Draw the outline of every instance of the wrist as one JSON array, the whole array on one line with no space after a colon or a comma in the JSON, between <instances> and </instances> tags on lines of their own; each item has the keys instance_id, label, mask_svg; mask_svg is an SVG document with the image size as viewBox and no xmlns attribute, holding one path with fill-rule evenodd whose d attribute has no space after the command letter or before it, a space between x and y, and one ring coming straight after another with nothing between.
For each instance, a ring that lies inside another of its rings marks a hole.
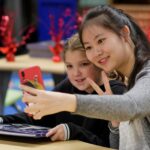
<instances>
[{"instance_id":1,"label":"wrist","mask_svg":"<svg viewBox=\"0 0 150 150\"><path fill-rule=\"evenodd\" d=\"M75 112L76 110L76 99L75 95L71 94L65 94L64 97L64 103L63 103L65 110L63 111ZM66 97L66 95L67 95L67 96Z\"/></svg>"},{"instance_id":2,"label":"wrist","mask_svg":"<svg viewBox=\"0 0 150 150\"><path fill-rule=\"evenodd\" d=\"M120 122L116 121L111 121L111 122L112 127L116 128L114 127L119 127Z\"/></svg>"},{"instance_id":3,"label":"wrist","mask_svg":"<svg viewBox=\"0 0 150 150\"><path fill-rule=\"evenodd\" d=\"M118 126L116 127L112 126L111 122L109 122L108 125L108 127L111 133L115 134L119 134L119 127Z\"/></svg>"},{"instance_id":4,"label":"wrist","mask_svg":"<svg viewBox=\"0 0 150 150\"><path fill-rule=\"evenodd\" d=\"M65 123L66 124L62 124L64 128L64 141L65 141L70 139L70 130L67 124Z\"/></svg>"}]
</instances>

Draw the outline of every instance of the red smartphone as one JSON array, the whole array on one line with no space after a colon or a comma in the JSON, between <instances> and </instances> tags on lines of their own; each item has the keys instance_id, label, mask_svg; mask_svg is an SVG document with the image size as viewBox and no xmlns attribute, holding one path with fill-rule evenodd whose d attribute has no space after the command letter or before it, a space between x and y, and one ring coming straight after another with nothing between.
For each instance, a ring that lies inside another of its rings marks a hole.
<instances>
[{"instance_id":1,"label":"red smartphone","mask_svg":"<svg viewBox=\"0 0 150 150\"><path fill-rule=\"evenodd\" d=\"M41 70L39 66L31 66L33 67L26 68L19 70L19 73L20 83L34 88L39 89L45 89L43 80L42 75L42 74Z\"/></svg>"},{"instance_id":2,"label":"red smartphone","mask_svg":"<svg viewBox=\"0 0 150 150\"><path fill-rule=\"evenodd\" d=\"M31 66L33 67L26 68L19 70L18 75L19 73L20 83L37 89L45 89L43 80L42 75L42 74L41 70L39 66ZM30 117L34 116L32 114L28 114L29 118ZM30 104L32 103L28 104L26 105L32 105Z\"/></svg>"}]
</instances>

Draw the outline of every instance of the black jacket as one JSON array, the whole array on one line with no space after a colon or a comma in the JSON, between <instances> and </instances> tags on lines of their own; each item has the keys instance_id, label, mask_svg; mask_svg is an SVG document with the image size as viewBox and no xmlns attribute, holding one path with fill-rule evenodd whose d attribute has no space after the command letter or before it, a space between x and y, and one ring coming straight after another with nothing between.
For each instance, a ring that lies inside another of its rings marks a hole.
<instances>
[{"instance_id":1,"label":"black jacket","mask_svg":"<svg viewBox=\"0 0 150 150\"><path fill-rule=\"evenodd\" d=\"M110 133L108 127L108 121L98 119L94 119L81 116L69 113L70 112L63 112L55 114L46 116L45 116L40 120L35 120L31 117L30 117L25 113L21 113L12 115L8 115L2 116L4 121L4 123L25 123L49 127L53 127L61 123L67 123L70 129L70 139L75 139L90 143L109 147L109 139ZM75 94L75 93L82 94L89 94L84 91L79 90L73 86L72 85L68 79L65 79L55 87L53 91L57 91L66 93ZM113 80L109 82L113 93L116 94L123 94L126 88L125 85L118 81ZM103 85L99 87L104 90L104 86ZM96 92L91 93L96 95Z\"/></svg>"}]
</instances>

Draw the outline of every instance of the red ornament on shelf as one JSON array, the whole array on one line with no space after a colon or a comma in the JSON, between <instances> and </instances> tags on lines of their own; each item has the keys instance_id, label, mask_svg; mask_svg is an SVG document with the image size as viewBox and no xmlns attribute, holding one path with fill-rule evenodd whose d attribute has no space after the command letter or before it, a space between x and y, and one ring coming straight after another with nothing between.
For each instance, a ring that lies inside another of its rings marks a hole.
<instances>
[{"instance_id":1,"label":"red ornament on shelf","mask_svg":"<svg viewBox=\"0 0 150 150\"><path fill-rule=\"evenodd\" d=\"M54 20L54 16L50 15L51 24L50 26L50 30L49 34L51 35L51 38L54 43L54 46L49 45L49 48L50 50L53 54L52 60L55 62L59 62L61 61L61 57L60 55L63 49L63 44L61 42L63 35L63 30L62 28L64 24L63 19L60 18L58 22L58 33L55 32Z\"/></svg>"},{"instance_id":2,"label":"red ornament on shelf","mask_svg":"<svg viewBox=\"0 0 150 150\"><path fill-rule=\"evenodd\" d=\"M54 15L49 15L50 21L50 29L49 34L51 35L51 39L54 43L54 46L51 46L50 44L49 48L50 50L53 54L52 60L55 62L60 62L61 60L61 53L63 50L63 40L64 36L69 35L70 32L77 29L78 27L78 23L81 21L82 17L78 14L75 15L77 16L73 16L71 10L72 9L67 8L63 14L64 14L64 15L58 18L58 22L57 27L58 29L56 33L56 29L55 20L56 22ZM75 22L75 25L72 25L73 22Z\"/></svg>"},{"instance_id":3,"label":"red ornament on shelf","mask_svg":"<svg viewBox=\"0 0 150 150\"><path fill-rule=\"evenodd\" d=\"M14 19L12 16L7 15L3 15L2 17L1 15L0 24L0 37L1 41L0 52L2 52L7 57L5 57L7 61L11 61L9 62L15 61L15 54L17 50L17 48L21 46L22 45L26 44L26 40L30 37L31 33L33 33L35 31L34 27L30 27L26 35L21 38L23 39L19 42L17 42L15 38L13 36Z\"/></svg>"},{"instance_id":4,"label":"red ornament on shelf","mask_svg":"<svg viewBox=\"0 0 150 150\"><path fill-rule=\"evenodd\" d=\"M63 49L63 44L60 43L62 42L57 42L57 44L56 42L54 47L50 46L49 47L50 50L53 54L52 60L55 62L60 62L61 60L60 52L61 53Z\"/></svg>"}]
</instances>

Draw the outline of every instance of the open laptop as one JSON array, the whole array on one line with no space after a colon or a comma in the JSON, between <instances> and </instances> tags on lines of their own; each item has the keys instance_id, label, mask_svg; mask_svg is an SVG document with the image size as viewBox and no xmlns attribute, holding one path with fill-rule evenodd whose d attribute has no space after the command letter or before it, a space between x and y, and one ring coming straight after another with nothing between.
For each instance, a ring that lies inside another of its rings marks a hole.
<instances>
[{"instance_id":1,"label":"open laptop","mask_svg":"<svg viewBox=\"0 0 150 150\"><path fill-rule=\"evenodd\" d=\"M36 138L46 138L46 133L48 132L49 128L45 127L37 126L26 124L0 124L0 135L14 136L21 137Z\"/></svg>"}]
</instances>

